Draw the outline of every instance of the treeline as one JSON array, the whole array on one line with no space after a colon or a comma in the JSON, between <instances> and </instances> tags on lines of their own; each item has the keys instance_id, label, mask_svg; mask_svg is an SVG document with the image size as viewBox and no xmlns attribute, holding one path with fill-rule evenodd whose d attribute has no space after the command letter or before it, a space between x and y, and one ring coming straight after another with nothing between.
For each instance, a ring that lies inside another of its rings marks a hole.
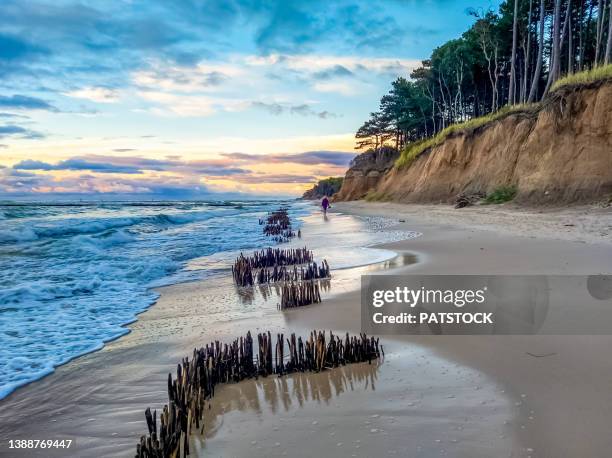
<instances>
[{"instance_id":1,"label":"treeline","mask_svg":"<svg viewBox=\"0 0 612 458\"><path fill-rule=\"evenodd\" d=\"M399 150L406 144L432 136L452 124L489 114L504 106L538 101L546 95L560 77L612 63L612 0L508 0L502 3L498 12L470 10L476 21L460 38L451 40L434 50L430 58L410 74L410 79L400 77L393 82L390 92L382 97L379 109L356 131L357 149L377 149L389 145Z\"/></svg>"},{"instance_id":2,"label":"treeline","mask_svg":"<svg viewBox=\"0 0 612 458\"><path fill-rule=\"evenodd\" d=\"M332 177L320 180L310 189L304 193L302 197L305 199L319 199L325 196L331 196L340 190L343 181L343 177Z\"/></svg>"}]
</instances>

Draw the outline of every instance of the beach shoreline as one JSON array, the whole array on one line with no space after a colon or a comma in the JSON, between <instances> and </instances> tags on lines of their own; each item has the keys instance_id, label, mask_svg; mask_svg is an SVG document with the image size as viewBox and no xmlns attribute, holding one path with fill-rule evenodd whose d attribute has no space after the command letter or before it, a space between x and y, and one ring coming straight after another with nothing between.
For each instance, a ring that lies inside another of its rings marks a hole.
<instances>
[{"instance_id":1,"label":"beach shoreline","mask_svg":"<svg viewBox=\"0 0 612 458\"><path fill-rule=\"evenodd\" d=\"M612 399L607 381L612 377L612 368L608 356L612 336L548 335L529 336L410 336L406 340L425 346L437 354L481 371L501 383L512 398L516 409L514 429L521 445L518 450L509 451L508 456L605 456L612 443L605 431L612 418L606 406L611 405ZM611 208L581 207L543 211L517 208L479 207L458 210L446 205L408 205L360 202L336 203L335 210L365 216L392 216L399 222L423 233L418 239L385 245L389 249L408 249L417 254L420 262L407 268L413 274L516 274L575 275L608 274L612 273L612 243L606 232L612 225L612 212Z\"/></svg>"},{"instance_id":2,"label":"beach shoreline","mask_svg":"<svg viewBox=\"0 0 612 458\"><path fill-rule=\"evenodd\" d=\"M490 456L502 451L508 456L599 456L612 445L606 431L610 420L606 407L612 400L607 385L612 369L605 356L612 342L609 336L403 336L382 338L388 356L376 372L376 391L359 387L358 381L373 380L372 369L361 365L343 372L331 371L325 376L300 374L281 379L247 381L222 387L211 403L215 419L202 437L192 437L194 449L218 456L284 456L305 456L314 438L321 438L321 452L333 446L339 456L365 456L374 449L402 455ZM237 299L227 291L232 279L205 280L162 287L160 299L128 327L132 332L97 351L58 368L54 374L22 388L0 402L0 437L75 437L78 444L73 456L131 456L140 435L145 434L144 408L161 408L166 399L166 376L191 349L217 338L225 343L247 332L269 331L306 335L313 328L355 333L360 331L358 276L369 269L357 268L337 272L338 287L320 304L280 313L273 307L257 311L253 302L242 302L242 311L252 308L257 312L244 319L232 315L211 325L205 308L209 303L227 304ZM552 240L537 232L514 236L420 216L417 208L361 203L335 204L333 210L366 218L384 218L397 223L382 230L421 232L421 237L387 242L377 246L404 256L416 255L418 262L387 266L394 273L573 273L610 272L611 245L593 241ZM587 380L588 389L571 385L574 376L595 371L602 376ZM311 397L297 402L305 382ZM528 354L555 354L552 358L534 358ZM566 411L575 412L575 418L567 419ZM358 441L367 438L370 449ZM285 407L288 398L294 407Z\"/></svg>"}]
</instances>

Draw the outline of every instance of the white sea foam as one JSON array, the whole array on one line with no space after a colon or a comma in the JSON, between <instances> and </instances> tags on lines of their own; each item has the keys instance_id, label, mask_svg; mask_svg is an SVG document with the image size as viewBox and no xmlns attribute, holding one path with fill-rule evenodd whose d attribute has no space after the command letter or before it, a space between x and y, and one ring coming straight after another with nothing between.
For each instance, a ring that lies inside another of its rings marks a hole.
<instances>
[{"instance_id":1,"label":"white sea foam","mask_svg":"<svg viewBox=\"0 0 612 458\"><path fill-rule=\"evenodd\" d=\"M157 296L148 286L178 273L189 259L237 247L245 249L261 246L265 241L258 224L258 217L278 204L264 203L226 204L178 203L159 205L148 204L69 206L0 206L4 217L0 231L0 399L21 385L52 372L55 367L81 355L101 348L104 343L126 333L127 329L123 327L154 302ZM245 233L256 234L245 238Z\"/></svg>"}]
</instances>

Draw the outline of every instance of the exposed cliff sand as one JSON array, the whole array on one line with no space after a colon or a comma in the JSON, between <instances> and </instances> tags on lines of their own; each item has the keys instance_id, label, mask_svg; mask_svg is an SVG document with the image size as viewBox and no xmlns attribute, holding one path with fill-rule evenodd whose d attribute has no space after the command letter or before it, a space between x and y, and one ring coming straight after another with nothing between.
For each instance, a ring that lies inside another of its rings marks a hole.
<instances>
[{"instance_id":1,"label":"exposed cliff sand","mask_svg":"<svg viewBox=\"0 0 612 458\"><path fill-rule=\"evenodd\" d=\"M347 173L342 188L336 196L336 200L354 200L369 196L379 200L426 203L454 201L459 193L490 193L502 186L516 187L516 202L535 204L553 204L604 199L612 194L612 83L608 82L589 86L562 88L541 104L513 111L506 116L475 129L453 133L439 145L426 150L408 165L401 167L389 167L382 173L376 161L368 160L356 161Z\"/></svg>"}]
</instances>

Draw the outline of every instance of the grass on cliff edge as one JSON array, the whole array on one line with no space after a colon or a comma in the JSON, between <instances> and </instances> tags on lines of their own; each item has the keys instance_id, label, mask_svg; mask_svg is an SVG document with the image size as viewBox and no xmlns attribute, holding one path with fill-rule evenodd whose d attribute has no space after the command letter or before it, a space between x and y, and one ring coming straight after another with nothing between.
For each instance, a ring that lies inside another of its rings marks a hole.
<instances>
[{"instance_id":1,"label":"grass on cliff edge","mask_svg":"<svg viewBox=\"0 0 612 458\"><path fill-rule=\"evenodd\" d=\"M527 107L531 107L531 105L519 104L520 105L506 106L495 112L460 123L450 125L432 137L427 138L410 144L405 147L395 164L399 168L410 165L421 153L428 149L439 145L445 141L450 135L456 132L473 130L484 125L504 117L513 112L525 111Z\"/></svg>"},{"instance_id":2,"label":"grass on cliff edge","mask_svg":"<svg viewBox=\"0 0 612 458\"><path fill-rule=\"evenodd\" d=\"M400 168L408 166L421 154L427 150L441 144L452 134L456 132L464 132L476 129L480 127L516 112L522 112L536 110L542 105L539 101L531 104L506 105L497 111L478 118L474 118L465 122L451 125L447 127L434 136L415 142L408 144L401 153L395 164L396 167ZM551 93L568 86L575 85L584 85L608 79L612 79L612 64L610 64L592 69L566 76L555 82L551 89Z\"/></svg>"},{"instance_id":3,"label":"grass on cliff edge","mask_svg":"<svg viewBox=\"0 0 612 458\"><path fill-rule=\"evenodd\" d=\"M556 81L552 86L551 91L555 91L563 87L577 85L584 85L608 79L612 79L612 64L596 67L592 69L568 75Z\"/></svg>"}]
</instances>

